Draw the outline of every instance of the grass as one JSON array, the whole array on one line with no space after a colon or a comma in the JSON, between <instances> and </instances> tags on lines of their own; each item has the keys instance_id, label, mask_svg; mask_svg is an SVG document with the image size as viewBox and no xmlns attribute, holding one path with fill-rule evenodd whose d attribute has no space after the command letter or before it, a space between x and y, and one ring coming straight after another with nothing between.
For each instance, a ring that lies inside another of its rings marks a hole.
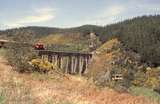
<instances>
[{"instance_id":1,"label":"grass","mask_svg":"<svg viewBox=\"0 0 160 104\"><path fill-rule=\"evenodd\" d=\"M17 80L17 78L16 78L11 74L7 75L7 77L5 77L6 75L5 76L2 72L0 75L0 81L1 79L0 84L0 104L32 104L33 99L32 98L30 91L30 88L26 87L23 83L22 81ZM5 56L5 52L6 50L4 48L0 48L0 56ZM2 68L1 71L3 70Z\"/></svg>"},{"instance_id":2,"label":"grass","mask_svg":"<svg viewBox=\"0 0 160 104\"><path fill-rule=\"evenodd\" d=\"M55 82L53 81L57 82L58 81L59 82L63 80L62 76L58 75L60 74L54 73L54 75L52 74L45 74L36 72L32 72L34 73L31 73L31 77L38 80L43 81L50 81Z\"/></svg>"},{"instance_id":3,"label":"grass","mask_svg":"<svg viewBox=\"0 0 160 104\"><path fill-rule=\"evenodd\" d=\"M66 100L58 102L51 99L47 101L46 104L75 104L70 102L71 101L66 101Z\"/></svg>"},{"instance_id":4,"label":"grass","mask_svg":"<svg viewBox=\"0 0 160 104\"><path fill-rule=\"evenodd\" d=\"M143 87L139 87L133 86L130 88L130 92L134 95L139 96L143 96L151 100L152 101L154 101L160 103L160 94L159 94L151 89Z\"/></svg>"},{"instance_id":5,"label":"grass","mask_svg":"<svg viewBox=\"0 0 160 104\"><path fill-rule=\"evenodd\" d=\"M76 33L77 34L52 34L46 37L41 38L41 39L38 41L49 45L53 44L58 46L58 48L54 47L55 48L48 47L49 49L52 48L51 49L53 48L54 50L67 51L88 51L88 42L87 38L82 37L80 34Z\"/></svg>"},{"instance_id":6,"label":"grass","mask_svg":"<svg viewBox=\"0 0 160 104\"><path fill-rule=\"evenodd\" d=\"M7 51L3 48L0 48L0 55L4 56L5 55L5 51Z\"/></svg>"},{"instance_id":7,"label":"grass","mask_svg":"<svg viewBox=\"0 0 160 104\"><path fill-rule=\"evenodd\" d=\"M5 97L3 93L4 92L0 92L0 104L4 104L3 103L5 99Z\"/></svg>"},{"instance_id":8,"label":"grass","mask_svg":"<svg viewBox=\"0 0 160 104\"><path fill-rule=\"evenodd\" d=\"M51 99L50 99L44 104L75 104L73 103L72 103L68 101L65 100L58 102Z\"/></svg>"},{"instance_id":9,"label":"grass","mask_svg":"<svg viewBox=\"0 0 160 104\"><path fill-rule=\"evenodd\" d=\"M79 34L66 34L68 35L62 34L52 34L48 36L40 39L39 41L43 43L50 44L63 44L61 45L68 44L73 44L78 42L78 43L82 41L82 39L80 39L81 35Z\"/></svg>"},{"instance_id":10,"label":"grass","mask_svg":"<svg viewBox=\"0 0 160 104\"><path fill-rule=\"evenodd\" d=\"M30 92L30 89L25 86L21 83L18 83L11 79L10 80L2 83L1 83L0 87L1 85L0 92L0 104L12 104L10 103L14 104L12 103L17 104L31 104L33 103L33 99Z\"/></svg>"}]
</instances>

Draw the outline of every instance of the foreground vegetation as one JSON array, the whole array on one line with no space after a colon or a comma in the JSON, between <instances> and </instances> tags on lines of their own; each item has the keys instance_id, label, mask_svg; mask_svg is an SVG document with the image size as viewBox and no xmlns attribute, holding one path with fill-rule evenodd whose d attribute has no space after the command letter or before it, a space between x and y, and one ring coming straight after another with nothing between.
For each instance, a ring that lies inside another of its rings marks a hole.
<instances>
[{"instance_id":1,"label":"foreground vegetation","mask_svg":"<svg viewBox=\"0 0 160 104\"><path fill-rule=\"evenodd\" d=\"M9 81L5 81L1 82L0 87L0 104L33 104L33 98L31 94L30 89L24 85L23 84L22 82L17 82L17 78L16 80L15 78L10 76L9 80L8 78L7 80Z\"/></svg>"},{"instance_id":2,"label":"foreground vegetation","mask_svg":"<svg viewBox=\"0 0 160 104\"><path fill-rule=\"evenodd\" d=\"M150 101L142 97L135 97L130 95L126 93L118 93L112 90L107 88L103 89L99 89L92 83L86 80L85 78L76 76L72 76L68 75L64 77L60 76L56 73L52 74L45 74L35 73L27 74L25 73L21 74L11 70L11 67L7 65L7 63L1 59L0 60L0 80L1 78L0 87L0 104L101 104L105 103L110 104L128 104L128 102L134 102L140 104L158 104L156 103L150 103Z\"/></svg>"}]
</instances>

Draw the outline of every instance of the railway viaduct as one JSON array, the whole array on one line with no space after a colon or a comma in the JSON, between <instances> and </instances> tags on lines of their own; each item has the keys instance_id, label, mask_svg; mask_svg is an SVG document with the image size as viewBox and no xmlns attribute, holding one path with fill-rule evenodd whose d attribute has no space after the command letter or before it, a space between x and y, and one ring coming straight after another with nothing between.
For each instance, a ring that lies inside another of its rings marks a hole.
<instances>
[{"instance_id":1,"label":"railway viaduct","mask_svg":"<svg viewBox=\"0 0 160 104\"><path fill-rule=\"evenodd\" d=\"M87 70L92 57L92 53L86 52L70 52L62 51L46 50L37 50L37 52L40 57L40 58L45 59L46 59L50 62L57 66L65 73L76 74L80 74L80 75L85 73L89 70ZM4 45L8 43L14 43L12 44L16 43L8 40L4 40L0 39L0 47L6 46Z\"/></svg>"}]
</instances>

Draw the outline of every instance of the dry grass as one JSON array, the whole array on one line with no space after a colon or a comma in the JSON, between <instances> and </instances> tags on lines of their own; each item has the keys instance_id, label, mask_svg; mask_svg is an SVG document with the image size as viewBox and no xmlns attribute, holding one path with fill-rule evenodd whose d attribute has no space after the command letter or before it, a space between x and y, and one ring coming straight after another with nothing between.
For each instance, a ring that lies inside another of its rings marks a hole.
<instances>
[{"instance_id":1,"label":"dry grass","mask_svg":"<svg viewBox=\"0 0 160 104\"><path fill-rule=\"evenodd\" d=\"M81 42L86 40L84 40L85 38L82 40L81 38L83 37L78 33L75 34L52 34L46 37L40 39L39 42L41 42L47 44L58 44L63 45L70 44L68 45L72 44L74 44L83 43Z\"/></svg>"},{"instance_id":2,"label":"dry grass","mask_svg":"<svg viewBox=\"0 0 160 104\"><path fill-rule=\"evenodd\" d=\"M6 61L1 58L0 59L0 64L1 62L0 67L0 91L1 97L0 104L33 104L33 98L30 92L30 88L25 86L22 79L19 79L18 76L19 76L18 73L12 71L10 66L5 65L6 63Z\"/></svg>"},{"instance_id":3,"label":"dry grass","mask_svg":"<svg viewBox=\"0 0 160 104\"><path fill-rule=\"evenodd\" d=\"M84 38L80 33L73 33L71 34L52 34L46 37L44 37L38 40L38 42L42 43L46 45L46 48L51 49L62 51L88 51L89 47L88 47L89 45L88 40L85 36ZM58 45L55 47L51 46L53 45Z\"/></svg>"},{"instance_id":4,"label":"dry grass","mask_svg":"<svg viewBox=\"0 0 160 104\"><path fill-rule=\"evenodd\" d=\"M103 89L100 89L95 86L92 82L93 81L89 81L82 77L78 76L74 76L66 75L68 77L63 77L56 74L54 74L55 76L51 74L47 75L37 74L39 73L27 74L20 74L11 70L12 67L8 66L5 60L1 58L0 61L0 85L2 93L1 92L2 97L0 97L0 101L5 102L1 104L155 104L157 103L152 103L144 98L142 97L136 97L126 93L119 93L107 88Z\"/></svg>"}]
</instances>

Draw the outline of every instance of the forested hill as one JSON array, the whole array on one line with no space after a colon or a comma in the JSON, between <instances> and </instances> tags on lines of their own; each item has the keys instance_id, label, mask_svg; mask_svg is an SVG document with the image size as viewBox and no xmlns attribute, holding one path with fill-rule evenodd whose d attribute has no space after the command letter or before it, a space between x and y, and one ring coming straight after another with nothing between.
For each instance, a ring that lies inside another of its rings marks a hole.
<instances>
[{"instance_id":1,"label":"forested hill","mask_svg":"<svg viewBox=\"0 0 160 104\"><path fill-rule=\"evenodd\" d=\"M157 16L148 16L138 17L128 20L114 24L104 26L104 27L92 25L86 25L78 27L72 28L62 29L58 28L38 27L27 27L16 29L12 29L1 32L0 33L0 34L4 34L8 36L11 36L16 33L21 31L26 32L30 31L38 37L46 36L50 34L59 33L74 33L78 32L84 34L84 35L90 32L91 31L96 32L100 38L101 41L104 42L111 39L112 38L116 37L117 38L122 42L123 42L126 48L127 49L131 49L136 52L141 54L142 57L144 61L150 62L156 64L160 65L160 15L155 15Z\"/></svg>"},{"instance_id":2,"label":"forested hill","mask_svg":"<svg viewBox=\"0 0 160 104\"><path fill-rule=\"evenodd\" d=\"M91 32L89 31L94 31L99 32L102 28L101 26L89 25L84 25L82 26L70 28L57 28L47 27L43 27L33 26L25 27L10 29L4 31L0 31L0 35L6 35L8 37L12 37L14 34L22 32L27 32L25 33L29 32L33 33L37 38L44 36L46 36L51 34L64 33L62 34L71 33L81 33L85 34Z\"/></svg>"},{"instance_id":3,"label":"forested hill","mask_svg":"<svg viewBox=\"0 0 160 104\"><path fill-rule=\"evenodd\" d=\"M138 53L140 53L143 58L144 61L151 62L155 64L160 64L160 17L159 15L157 16L148 16L139 17L129 20L113 25L104 27L103 32L100 36L102 40L102 41L106 41L108 37L118 37L121 42L123 42L126 47L126 48L131 49Z\"/></svg>"},{"instance_id":4,"label":"forested hill","mask_svg":"<svg viewBox=\"0 0 160 104\"><path fill-rule=\"evenodd\" d=\"M158 36L160 36L160 35L158 35L160 33L155 33L156 32L160 31L160 15L156 15L158 16L148 16L138 17L131 19L127 20L114 24L104 26L100 34L100 37L103 42L104 42L110 38L115 37L121 37L121 38L125 36L130 36L134 34L133 38L135 35L142 36L142 34L143 34L144 37L147 36L147 35L144 36L144 34L149 34L151 35L149 36L153 36L153 32Z\"/></svg>"},{"instance_id":5,"label":"forested hill","mask_svg":"<svg viewBox=\"0 0 160 104\"><path fill-rule=\"evenodd\" d=\"M4 31L0 31L0 35L6 35L7 37L11 37L15 34L19 33L23 33L21 32L26 33L31 32L32 33L36 36L38 37L45 36L52 33L56 33L60 31L59 30L61 29L57 28L43 27L31 26L27 27L23 27L19 28L9 29Z\"/></svg>"}]
</instances>

